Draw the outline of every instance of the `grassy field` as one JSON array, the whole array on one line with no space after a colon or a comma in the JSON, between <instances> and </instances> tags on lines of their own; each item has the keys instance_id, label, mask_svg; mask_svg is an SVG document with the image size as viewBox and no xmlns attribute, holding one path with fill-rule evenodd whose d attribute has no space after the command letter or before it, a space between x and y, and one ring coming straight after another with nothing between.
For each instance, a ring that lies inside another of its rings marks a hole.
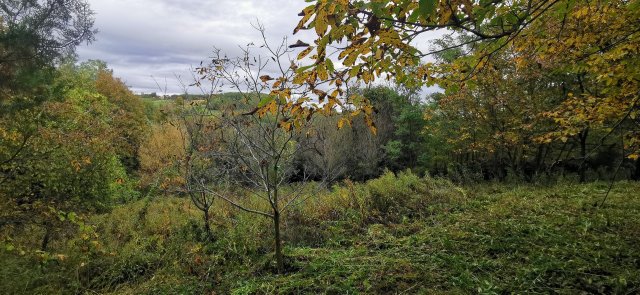
<instances>
[{"instance_id":1,"label":"grassy field","mask_svg":"<svg viewBox=\"0 0 640 295\"><path fill-rule=\"evenodd\" d=\"M404 173L397 176L390 174L363 184L345 183L317 196L302 206L288 213L285 224L285 235L288 273L279 276L273 273L270 225L267 219L237 212L224 204L218 204L212 214L215 237L213 241L206 240L197 210L185 199L174 197L159 197L121 206L106 214L92 217L86 222L97 227L90 240L80 232L75 240L58 243L58 251L51 258L5 250L1 251L0 290L9 294L94 293L107 294L372 294L549 293L632 294L640 292L640 182L616 182L605 206L599 207L608 187L608 183L560 184L555 186L511 185L489 184L460 188L442 180L418 177Z\"/></svg>"}]
</instances>

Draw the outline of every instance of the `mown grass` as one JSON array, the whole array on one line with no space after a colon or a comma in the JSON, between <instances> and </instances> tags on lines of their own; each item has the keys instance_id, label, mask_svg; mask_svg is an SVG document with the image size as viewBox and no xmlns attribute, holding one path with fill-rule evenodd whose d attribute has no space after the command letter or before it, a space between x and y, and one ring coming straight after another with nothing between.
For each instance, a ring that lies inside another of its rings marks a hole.
<instances>
[{"instance_id":1,"label":"mown grass","mask_svg":"<svg viewBox=\"0 0 640 295\"><path fill-rule=\"evenodd\" d=\"M364 184L345 183L317 196L287 214L285 232L288 273L279 276L273 272L270 224L266 219L238 212L220 203L212 214L215 239L207 241L197 212L186 199L170 198L142 201L117 208L109 214L93 217L91 223L96 224L102 247L100 253L84 254L72 247L61 247L69 259L43 263L32 258L4 251L1 257L7 266L0 270L3 289L16 293L197 294L209 293L222 294L407 294L472 293L491 294L514 293L553 293L632 294L640 291L640 184L633 182L616 183L604 207L595 206L606 194L607 183L563 184L551 187L490 184L461 188L444 181L403 173L397 176L390 174Z\"/></svg>"}]
</instances>

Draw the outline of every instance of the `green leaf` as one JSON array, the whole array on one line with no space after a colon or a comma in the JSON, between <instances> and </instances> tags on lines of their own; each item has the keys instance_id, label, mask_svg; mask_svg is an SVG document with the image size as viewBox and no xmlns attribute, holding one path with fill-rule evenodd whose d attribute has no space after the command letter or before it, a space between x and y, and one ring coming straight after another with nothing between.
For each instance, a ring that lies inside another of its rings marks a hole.
<instances>
[{"instance_id":1,"label":"green leaf","mask_svg":"<svg viewBox=\"0 0 640 295\"><path fill-rule=\"evenodd\" d=\"M429 16L431 16L435 10L436 4L436 0L420 0L419 3L419 9L420 13L423 17L425 20L429 18Z\"/></svg>"},{"instance_id":2,"label":"green leaf","mask_svg":"<svg viewBox=\"0 0 640 295\"><path fill-rule=\"evenodd\" d=\"M352 67L350 71L349 72L350 77L356 77L358 74L362 66L363 65L358 65L353 67Z\"/></svg>"},{"instance_id":3,"label":"green leaf","mask_svg":"<svg viewBox=\"0 0 640 295\"><path fill-rule=\"evenodd\" d=\"M335 70L334 65L330 58L328 58L325 60L326 68L330 73L333 73Z\"/></svg>"},{"instance_id":4,"label":"green leaf","mask_svg":"<svg viewBox=\"0 0 640 295\"><path fill-rule=\"evenodd\" d=\"M77 214L74 212L70 212L67 216L67 217L71 222L75 222L77 218Z\"/></svg>"},{"instance_id":5,"label":"green leaf","mask_svg":"<svg viewBox=\"0 0 640 295\"><path fill-rule=\"evenodd\" d=\"M274 97L270 96L272 95L267 95L269 96L266 96L259 102L258 107L259 108L263 107L272 101L273 101Z\"/></svg>"},{"instance_id":6,"label":"green leaf","mask_svg":"<svg viewBox=\"0 0 640 295\"><path fill-rule=\"evenodd\" d=\"M316 66L312 64L312 65L305 66L301 67L296 70L296 73L302 73Z\"/></svg>"},{"instance_id":7,"label":"green leaf","mask_svg":"<svg viewBox=\"0 0 640 295\"><path fill-rule=\"evenodd\" d=\"M418 10L413 10L408 19L406 20L410 23L417 23L420 15L420 11Z\"/></svg>"},{"instance_id":8,"label":"green leaf","mask_svg":"<svg viewBox=\"0 0 640 295\"><path fill-rule=\"evenodd\" d=\"M376 15L382 15L384 14L382 10L384 8L385 4L386 3L380 2L371 2L370 5L372 12Z\"/></svg>"}]
</instances>

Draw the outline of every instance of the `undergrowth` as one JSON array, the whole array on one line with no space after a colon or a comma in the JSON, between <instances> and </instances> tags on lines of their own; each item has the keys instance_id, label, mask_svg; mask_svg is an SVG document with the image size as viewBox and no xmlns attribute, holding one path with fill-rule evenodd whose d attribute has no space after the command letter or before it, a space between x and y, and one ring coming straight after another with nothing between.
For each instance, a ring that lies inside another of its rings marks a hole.
<instances>
[{"instance_id":1,"label":"undergrowth","mask_svg":"<svg viewBox=\"0 0 640 295\"><path fill-rule=\"evenodd\" d=\"M318 294L409 294L464 293L499 294L505 293L626 294L640 291L640 183L617 182L603 208L598 206L608 188L607 183L563 184L552 186L484 184L461 188L445 180L419 177L407 172L396 175L390 173L365 183L345 182L317 195L309 196L308 201L288 211L283 225L288 274L278 275L273 273L271 236L269 220L234 210L224 203L217 203L211 213L214 238L210 241L203 231L199 212L185 199L176 197L149 199L121 206L107 214L92 216L87 222L94 225L98 240L93 251L86 251L76 239L57 243L55 253L49 259L9 249L1 249L0 290L9 294L205 294Z\"/></svg>"}]
</instances>

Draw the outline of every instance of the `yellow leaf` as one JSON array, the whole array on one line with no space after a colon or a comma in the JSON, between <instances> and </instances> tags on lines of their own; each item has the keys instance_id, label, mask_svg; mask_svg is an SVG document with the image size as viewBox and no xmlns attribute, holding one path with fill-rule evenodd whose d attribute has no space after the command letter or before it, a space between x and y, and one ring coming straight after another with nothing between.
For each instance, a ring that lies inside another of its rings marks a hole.
<instances>
[{"instance_id":1,"label":"yellow leaf","mask_svg":"<svg viewBox=\"0 0 640 295\"><path fill-rule=\"evenodd\" d=\"M351 53L350 53L344 61L343 64L346 66L352 66L355 62L359 54L357 54L359 53L355 51Z\"/></svg>"},{"instance_id":2,"label":"yellow leaf","mask_svg":"<svg viewBox=\"0 0 640 295\"><path fill-rule=\"evenodd\" d=\"M323 36L326 32L328 26L327 15L321 11L317 14L315 21L315 29L318 36Z\"/></svg>"},{"instance_id":3,"label":"yellow leaf","mask_svg":"<svg viewBox=\"0 0 640 295\"><path fill-rule=\"evenodd\" d=\"M383 54L383 50L380 48L379 47L376 51L375 55L375 59L378 60L380 60L382 58Z\"/></svg>"},{"instance_id":4,"label":"yellow leaf","mask_svg":"<svg viewBox=\"0 0 640 295\"><path fill-rule=\"evenodd\" d=\"M300 30L304 28L305 25L309 20L313 14L312 13L315 7L315 5L311 5L307 7L301 12L302 19L301 19L296 27L293 32L295 34Z\"/></svg>"},{"instance_id":5,"label":"yellow leaf","mask_svg":"<svg viewBox=\"0 0 640 295\"><path fill-rule=\"evenodd\" d=\"M292 128L292 123L290 122L281 121L280 124L281 127L287 131L290 131Z\"/></svg>"},{"instance_id":6,"label":"yellow leaf","mask_svg":"<svg viewBox=\"0 0 640 295\"><path fill-rule=\"evenodd\" d=\"M452 15L452 13L451 9L444 9L440 17L439 24L440 25L444 25L448 23Z\"/></svg>"},{"instance_id":7,"label":"yellow leaf","mask_svg":"<svg viewBox=\"0 0 640 295\"><path fill-rule=\"evenodd\" d=\"M277 88L281 86L282 85L282 81L281 80L279 80L275 82L274 83L272 87L274 88Z\"/></svg>"},{"instance_id":8,"label":"yellow leaf","mask_svg":"<svg viewBox=\"0 0 640 295\"><path fill-rule=\"evenodd\" d=\"M318 65L316 69L318 74L318 76L321 81L324 81L328 79L328 74L325 65L321 63L321 64Z\"/></svg>"},{"instance_id":9,"label":"yellow leaf","mask_svg":"<svg viewBox=\"0 0 640 295\"><path fill-rule=\"evenodd\" d=\"M301 52L299 54L297 57L297 60L300 60L307 56L314 48L313 46L309 46Z\"/></svg>"}]
</instances>

